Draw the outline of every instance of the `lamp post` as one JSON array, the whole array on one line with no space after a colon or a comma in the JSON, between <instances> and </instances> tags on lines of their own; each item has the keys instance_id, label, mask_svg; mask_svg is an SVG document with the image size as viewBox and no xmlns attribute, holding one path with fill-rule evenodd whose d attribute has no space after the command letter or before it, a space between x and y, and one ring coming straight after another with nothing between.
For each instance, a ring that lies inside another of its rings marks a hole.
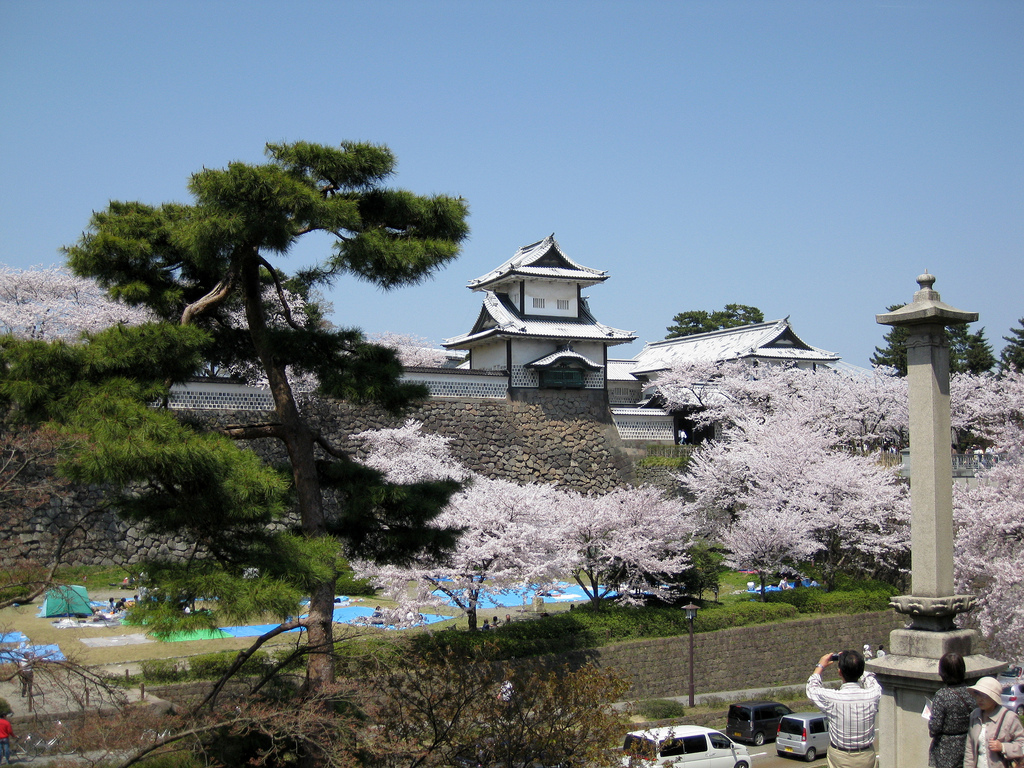
<instances>
[{"instance_id":1,"label":"lamp post","mask_svg":"<svg viewBox=\"0 0 1024 768\"><path fill-rule=\"evenodd\" d=\"M684 607L689 625L689 705L692 709L694 705L694 644L693 635L694 621L699 607L692 602Z\"/></svg>"}]
</instances>

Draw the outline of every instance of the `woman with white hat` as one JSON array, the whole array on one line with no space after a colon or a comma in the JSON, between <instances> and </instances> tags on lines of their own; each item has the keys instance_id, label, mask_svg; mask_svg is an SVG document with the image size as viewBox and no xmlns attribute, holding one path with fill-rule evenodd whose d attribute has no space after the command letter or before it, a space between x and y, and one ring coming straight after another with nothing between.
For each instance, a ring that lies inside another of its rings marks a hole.
<instances>
[{"instance_id":1,"label":"woman with white hat","mask_svg":"<svg viewBox=\"0 0 1024 768\"><path fill-rule=\"evenodd\" d=\"M1024 756L1024 730L1017 716L1001 705L1002 685L993 677L983 677L974 685L969 687L978 706L971 716L964 758L964 768L1001 768L1012 764L1008 761Z\"/></svg>"}]
</instances>

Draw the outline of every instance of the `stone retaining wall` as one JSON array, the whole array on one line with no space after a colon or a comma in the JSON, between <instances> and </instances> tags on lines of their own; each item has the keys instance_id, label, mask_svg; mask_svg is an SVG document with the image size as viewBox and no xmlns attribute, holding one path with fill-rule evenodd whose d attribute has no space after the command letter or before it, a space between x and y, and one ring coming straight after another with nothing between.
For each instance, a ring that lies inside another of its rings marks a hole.
<instances>
[{"instance_id":1,"label":"stone retaining wall","mask_svg":"<svg viewBox=\"0 0 1024 768\"><path fill-rule=\"evenodd\" d=\"M521 482L555 483L583 492L603 493L636 481L632 461L617 435L602 392L517 390L513 400L461 399L430 399L397 418L374 406L354 406L345 402L314 400L302 405L312 424L337 446L358 452L359 445L348 436L366 430L399 427L409 418L422 422L425 431L450 437L450 450L457 460L483 476ZM189 551L185 543L145 535L141 529L128 525L103 506L103 488L64 487L44 505L8 524L9 545L0 549L0 567L50 555L58 533L85 516L85 524L63 561L71 565L132 564L155 557L178 556ZM184 420L211 427L262 421L273 415L259 412L177 411ZM269 461L279 462L285 459L284 445L273 439L243 443Z\"/></svg>"},{"instance_id":2,"label":"stone retaining wall","mask_svg":"<svg viewBox=\"0 0 1024 768\"><path fill-rule=\"evenodd\" d=\"M408 418L422 422L424 431L448 436L451 453L464 465L484 476L522 482L555 483L584 492L603 493L635 481L632 464L610 419L603 392L571 391L517 390L513 401L440 399L427 401L400 417L390 416L378 408L354 406L339 402L318 402L308 409L311 421L329 437L350 448L356 447L347 435L367 430L400 426Z\"/></svg>"},{"instance_id":3,"label":"stone retaining wall","mask_svg":"<svg viewBox=\"0 0 1024 768\"><path fill-rule=\"evenodd\" d=\"M694 638L695 693L712 693L804 684L822 654L829 650L860 649L863 644L887 643L890 630L904 627L904 620L891 610L861 614L818 617L696 634ZM628 699L646 699L688 695L688 636L627 642L595 649L518 660L520 664L542 664L553 669L566 664L576 666L589 662L615 670L632 682ZM208 683L191 683L147 687L152 694L178 702L205 690ZM826 680L836 679L834 673L828 673ZM715 719L720 713L712 713L707 719Z\"/></svg>"},{"instance_id":4,"label":"stone retaining wall","mask_svg":"<svg viewBox=\"0 0 1024 768\"><path fill-rule=\"evenodd\" d=\"M694 682L696 694L798 684L805 682L820 657L829 650L860 649L866 642L874 648L880 643L887 644L891 630L905 627L904 619L891 610L863 614L817 617L771 624L735 628L694 635ZM659 698L688 695L689 686L689 637L683 636L629 642L586 651L572 652L554 657L572 665L593 662L602 667L616 670L632 683L629 697L636 699Z\"/></svg>"}]
</instances>

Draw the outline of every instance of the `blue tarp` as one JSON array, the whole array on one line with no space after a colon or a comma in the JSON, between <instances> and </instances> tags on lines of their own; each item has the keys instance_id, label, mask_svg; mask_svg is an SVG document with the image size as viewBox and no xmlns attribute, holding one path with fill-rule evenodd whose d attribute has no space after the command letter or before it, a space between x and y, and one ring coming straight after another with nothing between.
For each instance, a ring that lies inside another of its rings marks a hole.
<instances>
[{"instance_id":1,"label":"blue tarp","mask_svg":"<svg viewBox=\"0 0 1024 768\"><path fill-rule=\"evenodd\" d=\"M363 606L344 606L333 609L333 622L348 624L363 624L356 619L372 617L373 609ZM266 624L261 625L226 627L220 629L233 637L257 637L276 628L278 624ZM433 614L422 614L423 623L430 624L446 620L453 617ZM300 631L296 628L288 632Z\"/></svg>"},{"instance_id":2,"label":"blue tarp","mask_svg":"<svg viewBox=\"0 0 1024 768\"><path fill-rule=\"evenodd\" d=\"M485 613L497 608L511 608L527 606L531 605L535 597L541 597L547 602L584 602L589 599L579 585L561 582L554 586L543 589L533 586L525 590L517 591L507 591L494 594L486 594L481 596L478 606L478 612ZM452 600L439 591L435 593L444 596L447 603L453 605Z\"/></svg>"},{"instance_id":3,"label":"blue tarp","mask_svg":"<svg viewBox=\"0 0 1024 768\"><path fill-rule=\"evenodd\" d=\"M800 583L800 587L820 587L819 583L815 580L809 579L803 579ZM765 592L777 592L783 590L777 585L769 585L765 587ZM760 593L760 587L756 585L752 586L748 586L747 592ZM794 587L790 588L796 588L794 581Z\"/></svg>"},{"instance_id":4,"label":"blue tarp","mask_svg":"<svg viewBox=\"0 0 1024 768\"><path fill-rule=\"evenodd\" d=\"M234 637L257 637L276 628L278 624L266 624L262 625L226 627L219 628L224 632ZM298 628L291 630L287 630L290 632L299 631Z\"/></svg>"},{"instance_id":5,"label":"blue tarp","mask_svg":"<svg viewBox=\"0 0 1024 768\"><path fill-rule=\"evenodd\" d=\"M14 663L25 657L30 657L37 661L62 661L66 658L60 650L59 645L53 644L49 645L25 645L14 648L0 648L0 663Z\"/></svg>"}]
</instances>

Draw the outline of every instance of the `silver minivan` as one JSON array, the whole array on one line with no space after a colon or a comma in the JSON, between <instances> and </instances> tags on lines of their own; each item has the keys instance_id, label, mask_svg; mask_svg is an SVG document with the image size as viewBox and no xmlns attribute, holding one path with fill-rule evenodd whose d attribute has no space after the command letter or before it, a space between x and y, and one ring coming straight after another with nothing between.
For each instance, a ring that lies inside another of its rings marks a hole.
<instances>
[{"instance_id":1,"label":"silver minivan","mask_svg":"<svg viewBox=\"0 0 1024 768\"><path fill-rule=\"evenodd\" d=\"M826 753L829 745L828 726L827 718L820 711L794 713L783 717L779 723L776 741L776 753L781 756L799 756L809 762Z\"/></svg>"}]
</instances>

